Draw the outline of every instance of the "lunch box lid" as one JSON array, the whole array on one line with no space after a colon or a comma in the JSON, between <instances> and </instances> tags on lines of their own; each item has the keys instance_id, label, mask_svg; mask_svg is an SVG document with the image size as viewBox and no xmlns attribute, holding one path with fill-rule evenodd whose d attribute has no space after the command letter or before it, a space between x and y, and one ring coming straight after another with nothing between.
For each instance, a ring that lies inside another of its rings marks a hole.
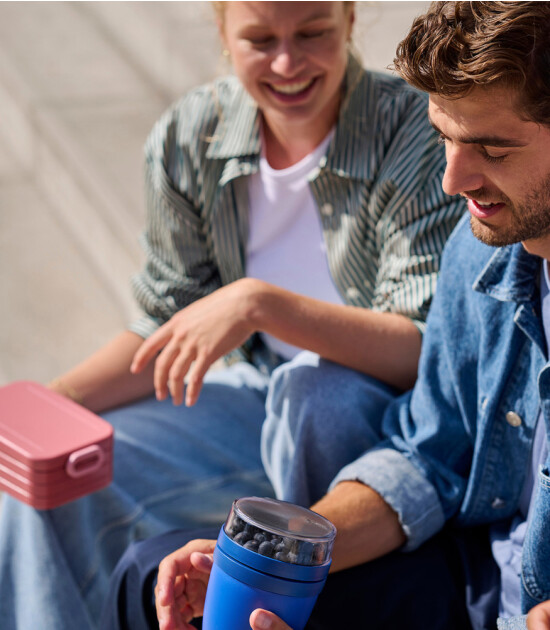
<instances>
[{"instance_id":1,"label":"lunch box lid","mask_svg":"<svg viewBox=\"0 0 550 630\"><path fill-rule=\"evenodd\" d=\"M37 383L30 381L17 381L0 388L0 451L36 471L44 471L63 466L76 477L80 476L79 466L86 468L89 462L95 460L94 465L100 470L104 459L111 460L113 431L111 425L87 409Z\"/></svg>"}]
</instances>

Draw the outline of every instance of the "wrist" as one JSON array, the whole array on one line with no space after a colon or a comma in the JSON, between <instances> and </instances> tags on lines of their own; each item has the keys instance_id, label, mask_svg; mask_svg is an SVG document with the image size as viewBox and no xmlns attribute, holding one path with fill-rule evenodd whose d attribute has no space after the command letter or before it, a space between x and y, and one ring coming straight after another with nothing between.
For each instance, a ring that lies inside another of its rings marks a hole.
<instances>
[{"instance_id":1,"label":"wrist","mask_svg":"<svg viewBox=\"0 0 550 630\"><path fill-rule=\"evenodd\" d=\"M84 400L80 393L64 380L60 378L56 378L48 384L47 387L52 390L81 405L84 405Z\"/></svg>"},{"instance_id":2,"label":"wrist","mask_svg":"<svg viewBox=\"0 0 550 630\"><path fill-rule=\"evenodd\" d=\"M266 303L271 292L272 286L264 281L254 278L245 278L240 281L241 285L242 298L240 302L242 308L241 312L244 320L249 323L255 331L264 332L266 323Z\"/></svg>"}]
</instances>

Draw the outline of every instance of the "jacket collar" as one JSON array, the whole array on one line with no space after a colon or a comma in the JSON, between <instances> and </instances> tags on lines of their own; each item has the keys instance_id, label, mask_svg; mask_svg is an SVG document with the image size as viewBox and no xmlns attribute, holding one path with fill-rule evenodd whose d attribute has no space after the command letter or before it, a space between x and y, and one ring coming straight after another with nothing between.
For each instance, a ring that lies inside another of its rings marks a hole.
<instances>
[{"instance_id":1,"label":"jacket collar","mask_svg":"<svg viewBox=\"0 0 550 630\"><path fill-rule=\"evenodd\" d=\"M341 176L362 179L370 179L370 163L356 158L364 153L368 130L370 105L375 96L367 79L368 75L356 59L350 54L343 88L344 94L335 134L321 165ZM221 159L233 162L231 177L257 171L261 148L260 131L260 113L256 104L244 89L239 85L235 90L235 97L228 103L219 103L221 111L219 120L206 155L211 159ZM242 162L248 164L243 170ZM235 165L234 158L240 163Z\"/></svg>"},{"instance_id":2,"label":"jacket collar","mask_svg":"<svg viewBox=\"0 0 550 630\"><path fill-rule=\"evenodd\" d=\"M502 301L527 302L534 300L538 293L538 273L540 268L541 258L528 253L520 243L497 249L473 285L474 290Z\"/></svg>"}]
</instances>

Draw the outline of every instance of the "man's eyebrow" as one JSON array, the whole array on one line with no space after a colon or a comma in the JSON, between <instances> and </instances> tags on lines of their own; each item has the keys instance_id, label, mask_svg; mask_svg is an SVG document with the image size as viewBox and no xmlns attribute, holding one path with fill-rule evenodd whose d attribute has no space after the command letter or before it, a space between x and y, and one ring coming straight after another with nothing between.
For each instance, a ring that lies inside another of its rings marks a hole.
<instances>
[{"instance_id":1,"label":"man's eyebrow","mask_svg":"<svg viewBox=\"0 0 550 630\"><path fill-rule=\"evenodd\" d=\"M505 138L498 136L473 136L469 137L461 137L457 138L458 142L465 144L476 144L484 146L506 148L518 148L526 146L529 143L512 138ZM431 125L438 134L443 138L447 137L437 126L430 117L428 117Z\"/></svg>"}]
</instances>

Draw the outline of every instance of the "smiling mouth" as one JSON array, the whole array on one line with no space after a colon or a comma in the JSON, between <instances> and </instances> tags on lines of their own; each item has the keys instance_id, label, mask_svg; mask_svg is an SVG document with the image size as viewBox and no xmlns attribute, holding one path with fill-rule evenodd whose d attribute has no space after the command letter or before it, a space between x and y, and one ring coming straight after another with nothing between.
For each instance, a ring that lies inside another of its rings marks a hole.
<instances>
[{"instance_id":1,"label":"smiling mouth","mask_svg":"<svg viewBox=\"0 0 550 630\"><path fill-rule=\"evenodd\" d=\"M285 96L294 96L299 95L306 92L313 84L315 82L315 78L305 80L293 82L294 83L278 84L268 83L266 84L271 90L277 94Z\"/></svg>"},{"instance_id":2,"label":"smiling mouth","mask_svg":"<svg viewBox=\"0 0 550 630\"><path fill-rule=\"evenodd\" d=\"M467 198L468 204L468 208L471 213L478 218L486 219L493 215L497 213L506 205L502 202L495 203L489 202L482 202L471 198Z\"/></svg>"}]
</instances>

